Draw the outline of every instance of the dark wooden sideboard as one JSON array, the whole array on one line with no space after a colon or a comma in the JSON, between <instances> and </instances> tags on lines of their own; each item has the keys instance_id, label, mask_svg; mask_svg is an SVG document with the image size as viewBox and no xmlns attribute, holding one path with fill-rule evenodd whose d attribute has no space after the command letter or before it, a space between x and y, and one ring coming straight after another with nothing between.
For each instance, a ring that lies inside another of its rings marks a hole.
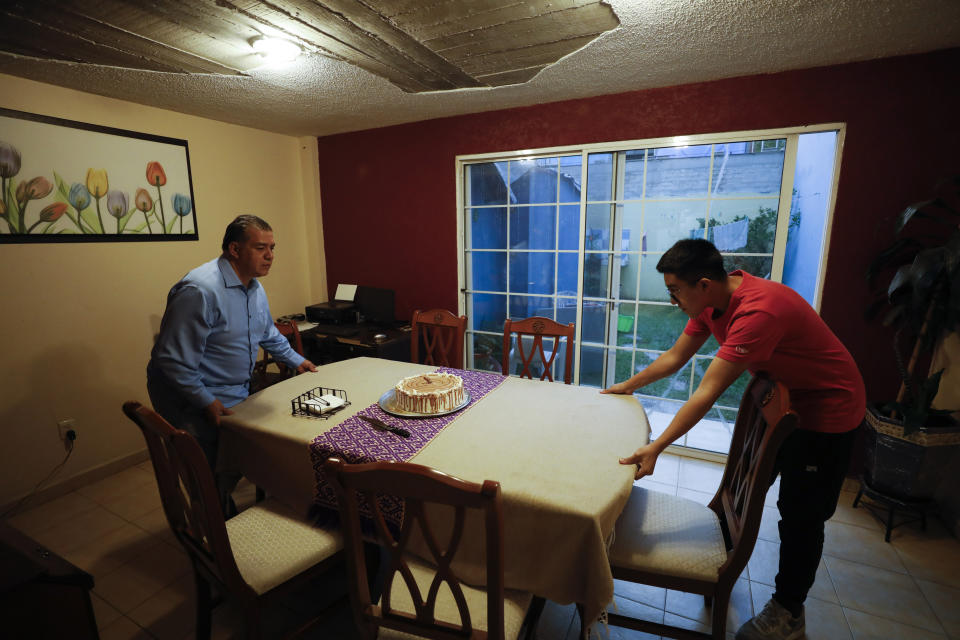
<instances>
[{"instance_id":1,"label":"dark wooden sideboard","mask_svg":"<svg viewBox=\"0 0 960 640\"><path fill-rule=\"evenodd\" d=\"M72 640L95 639L99 637L89 592L94 586L93 577L50 551L4 521L0 521L0 625L0 637L7 638L55 639L68 638Z\"/></svg>"},{"instance_id":2,"label":"dark wooden sideboard","mask_svg":"<svg viewBox=\"0 0 960 640\"><path fill-rule=\"evenodd\" d=\"M356 334L343 336L324 333L319 327L301 332L306 357L316 364L324 364L359 357L373 357L399 361L409 361L411 333L409 325L397 328L385 328L377 326L356 325ZM383 334L385 338L378 340L374 337L378 334Z\"/></svg>"}]
</instances>

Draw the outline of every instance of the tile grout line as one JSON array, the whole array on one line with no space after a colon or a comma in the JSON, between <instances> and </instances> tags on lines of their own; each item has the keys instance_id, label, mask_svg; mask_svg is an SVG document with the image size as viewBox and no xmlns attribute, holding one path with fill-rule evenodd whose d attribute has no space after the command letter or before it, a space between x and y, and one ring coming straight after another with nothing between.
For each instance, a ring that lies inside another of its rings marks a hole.
<instances>
[{"instance_id":1,"label":"tile grout line","mask_svg":"<svg viewBox=\"0 0 960 640\"><path fill-rule=\"evenodd\" d=\"M852 559L830 553L823 552L822 555L823 556L849 563L880 570L902 576L906 575L910 575L909 570L903 565L902 561L898 556L898 559L903 567L904 571L897 571L888 567Z\"/></svg>"},{"instance_id":2,"label":"tile grout line","mask_svg":"<svg viewBox=\"0 0 960 640\"><path fill-rule=\"evenodd\" d=\"M825 604L839 606L843 606L838 602L834 602L813 596L808 595L806 600L815 600ZM752 584L755 583L764 587L770 588L775 590L775 585L770 585L758 580L748 580L751 584L751 593L752 591ZM836 590L834 586L834 593ZM838 598L839 601L839 595Z\"/></svg>"},{"instance_id":3,"label":"tile grout line","mask_svg":"<svg viewBox=\"0 0 960 640\"><path fill-rule=\"evenodd\" d=\"M68 521L87 513L100 506L99 503L74 490L54 499L58 500L74 494L90 502L90 506L80 510L66 518L62 521L47 525L42 528L30 533L21 528L14 522L16 518L48 504L53 501L46 502L15 513L6 519L11 525L32 538L47 531L52 528L62 526Z\"/></svg>"},{"instance_id":4,"label":"tile grout line","mask_svg":"<svg viewBox=\"0 0 960 640\"><path fill-rule=\"evenodd\" d=\"M956 590L960 590L960 586L955 585L955 584L943 581L939 575L934 578L927 578L926 581L945 587ZM905 568L907 575L916 578L905 561L904 561L902 553L899 548L892 543L889 543L896 553L898 558Z\"/></svg>"},{"instance_id":5,"label":"tile grout line","mask_svg":"<svg viewBox=\"0 0 960 640\"><path fill-rule=\"evenodd\" d=\"M565 627L562 637L565 640L568 638L571 632L571 628L577 616L576 610L575 608L573 612ZM550 639L542 639L540 635L540 626L538 622L536 638L539 640L552 640Z\"/></svg>"},{"instance_id":6,"label":"tile grout line","mask_svg":"<svg viewBox=\"0 0 960 640\"><path fill-rule=\"evenodd\" d=\"M166 544L171 547L162 537L153 534L127 518L110 510L107 506L92 498L88 498L97 504L101 508L115 516L124 522L144 532L154 543L140 555L120 564L110 571L98 576L94 576L94 580L103 579L131 564L144 555L155 549L160 544ZM166 588L176 580L169 583L160 587L157 591L138 603L130 607L129 611L123 611L115 604L109 600L101 593L97 593L96 588L92 591L106 603L121 613L121 616L128 619L151 637L156 637L130 617L129 612L144 604L153 598L161 591ZM183 554L182 548L178 544L173 548ZM152 478L152 483L157 482Z\"/></svg>"},{"instance_id":7,"label":"tile grout line","mask_svg":"<svg viewBox=\"0 0 960 640\"><path fill-rule=\"evenodd\" d=\"M923 599L929 607L935 621L939 624L941 629L946 637L950 637L943 622L938 614L936 609L930 601L926 594L917 581L917 578L908 570L908 575L920 593Z\"/></svg>"},{"instance_id":8,"label":"tile grout line","mask_svg":"<svg viewBox=\"0 0 960 640\"><path fill-rule=\"evenodd\" d=\"M144 549L144 553L155 548L158 544L167 542L163 538L148 531L135 522L109 508L109 507L98 500L78 493L93 503L100 508L140 531L144 532L153 542L148 548ZM119 564L109 571L103 573L94 577L94 580L105 578L134 561L136 558L131 559ZM116 606L101 595L96 594L105 602L114 608L120 611ZM155 485L156 479L151 477L151 484ZM119 527L106 533L110 533L117 530L121 527ZM121 615L126 616L126 613L121 612ZM137 464L130 468L137 468Z\"/></svg>"},{"instance_id":9,"label":"tile grout line","mask_svg":"<svg viewBox=\"0 0 960 640\"><path fill-rule=\"evenodd\" d=\"M102 629L98 629L98 635L101 635L104 630L109 628L124 620L135 626L140 632L144 633L148 637L154 640L159 640L156 636L147 629L138 624L137 622L122 612L119 617Z\"/></svg>"},{"instance_id":10,"label":"tile grout line","mask_svg":"<svg viewBox=\"0 0 960 640\"><path fill-rule=\"evenodd\" d=\"M935 631L899 620L882 615L866 611L853 607L844 604L840 598L840 596L832 577L829 567L825 564L826 569L829 577L840 602L840 607L851 633L853 637L853 630L846 615L846 610L855 611L870 616L875 617L908 627L925 631L936 633ZM945 637L950 638L936 614L936 613L932 606L930 608L934 615L934 617L941 628ZM923 592L916 583L912 575L908 574L913 579L918 590L928 605L930 604ZM838 558L838 559L856 564L864 564L862 563L857 563L853 561L842 558ZM864 565L868 567L873 565ZM833 557L837 556L830 556Z\"/></svg>"},{"instance_id":11,"label":"tile grout line","mask_svg":"<svg viewBox=\"0 0 960 640\"><path fill-rule=\"evenodd\" d=\"M929 633L941 633L937 631L892 618L852 607L841 605L841 609L845 612L846 610L855 611L859 613L886 621L894 623L901 626L915 629ZM943 628L942 635L946 638L950 638L950 637Z\"/></svg>"},{"instance_id":12,"label":"tile grout line","mask_svg":"<svg viewBox=\"0 0 960 640\"><path fill-rule=\"evenodd\" d=\"M839 524L856 527L875 533L884 533L881 529L869 527L869 526L859 524L835 519L835 516L826 522L832 522L836 524Z\"/></svg>"},{"instance_id":13,"label":"tile grout line","mask_svg":"<svg viewBox=\"0 0 960 640\"><path fill-rule=\"evenodd\" d=\"M851 638L854 638L854 632L846 613L846 608L845 608L835 581L829 568L828 564L824 561L824 567L834 592L837 598L837 603L840 609L849 634Z\"/></svg>"}]
</instances>

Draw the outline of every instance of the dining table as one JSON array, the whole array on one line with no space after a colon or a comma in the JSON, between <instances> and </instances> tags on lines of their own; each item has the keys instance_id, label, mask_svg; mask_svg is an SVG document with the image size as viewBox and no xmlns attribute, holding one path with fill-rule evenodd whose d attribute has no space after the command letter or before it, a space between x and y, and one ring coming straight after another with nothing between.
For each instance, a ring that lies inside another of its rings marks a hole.
<instances>
[{"instance_id":1,"label":"dining table","mask_svg":"<svg viewBox=\"0 0 960 640\"><path fill-rule=\"evenodd\" d=\"M381 403L401 378L439 370L434 366L361 357L321 366L263 389L232 408L234 414L222 417L218 462L219 472L239 473L304 516L336 507L321 469L326 457L339 456L349 461L396 460L425 465L461 479L480 483L488 479L500 482L504 520L505 587L527 591L560 604L576 603L586 621L594 621L613 599L613 581L607 554L616 521L630 496L635 468L617 461L649 441L650 429L643 407L633 395L600 394L597 388L504 376L496 373L442 369L462 376L471 399L464 408L436 419L399 417L383 410ZM456 566L466 583L483 584L483 526L468 519ZM297 401L316 388L341 391L348 403L338 411L321 417L303 411ZM410 438L372 428L362 414L408 430Z\"/></svg>"}]
</instances>

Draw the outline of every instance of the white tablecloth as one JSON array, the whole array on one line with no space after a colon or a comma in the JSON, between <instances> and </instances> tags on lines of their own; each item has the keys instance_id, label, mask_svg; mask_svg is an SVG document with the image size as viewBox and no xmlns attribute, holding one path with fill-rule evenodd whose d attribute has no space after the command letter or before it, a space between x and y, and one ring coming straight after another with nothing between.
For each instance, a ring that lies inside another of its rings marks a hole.
<instances>
[{"instance_id":1,"label":"white tablecloth","mask_svg":"<svg viewBox=\"0 0 960 640\"><path fill-rule=\"evenodd\" d=\"M577 602L584 606L587 619L593 619L613 597L613 583L606 555L606 542L629 496L634 468L618 464L618 459L649 440L649 427L642 406L633 396L601 395L596 389L508 377L498 388L467 408L409 462L424 464L469 481L498 480L502 488L505 523L505 583L508 588L527 590L562 604ZM302 374L261 391L233 408L236 414L223 419L218 468L243 472L249 479L305 514L313 502L316 483L308 445L316 435L372 404L402 377L432 370L436 367L368 358L357 358L320 367L317 373ZM291 399L318 385L346 390L351 405L326 421L291 415ZM482 527L476 527L476 540L464 539L468 559L471 547L480 548Z\"/></svg>"}]
</instances>

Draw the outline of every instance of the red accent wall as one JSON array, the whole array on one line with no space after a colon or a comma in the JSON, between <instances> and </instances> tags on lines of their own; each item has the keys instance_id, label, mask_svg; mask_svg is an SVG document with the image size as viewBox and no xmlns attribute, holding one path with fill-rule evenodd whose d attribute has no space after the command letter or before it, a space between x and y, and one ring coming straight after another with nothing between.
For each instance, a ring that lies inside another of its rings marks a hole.
<instances>
[{"instance_id":1,"label":"red accent wall","mask_svg":"<svg viewBox=\"0 0 960 640\"><path fill-rule=\"evenodd\" d=\"M869 298L863 274L874 253L891 239L893 218L906 204L927 197L937 179L950 172L960 172L960 94L958 90L959 48L934 53L587 98L434 120L324 137L318 140L326 267L331 294L337 283L344 282L395 289L397 318L408 318L415 308L441 307L456 310L458 304L455 163L457 155L691 134L774 128L832 122L847 124L822 304L821 315L850 350L864 374L870 399L886 396L895 385L889 335L883 328L866 325L861 316Z\"/></svg>"}]
</instances>

